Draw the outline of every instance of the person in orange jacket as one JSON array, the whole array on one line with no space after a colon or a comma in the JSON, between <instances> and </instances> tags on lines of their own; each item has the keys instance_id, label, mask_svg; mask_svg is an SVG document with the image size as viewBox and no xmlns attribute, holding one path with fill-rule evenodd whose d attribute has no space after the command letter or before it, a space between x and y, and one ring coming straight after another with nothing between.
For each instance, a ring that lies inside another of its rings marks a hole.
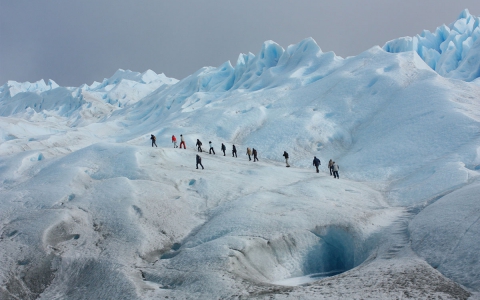
<instances>
[{"instance_id":1,"label":"person in orange jacket","mask_svg":"<svg viewBox=\"0 0 480 300\"><path fill-rule=\"evenodd\" d=\"M177 148L177 144L176 143L177 139L176 139L175 135L172 135L172 143L174 144L174 148Z\"/></svg>"}]
</instances>

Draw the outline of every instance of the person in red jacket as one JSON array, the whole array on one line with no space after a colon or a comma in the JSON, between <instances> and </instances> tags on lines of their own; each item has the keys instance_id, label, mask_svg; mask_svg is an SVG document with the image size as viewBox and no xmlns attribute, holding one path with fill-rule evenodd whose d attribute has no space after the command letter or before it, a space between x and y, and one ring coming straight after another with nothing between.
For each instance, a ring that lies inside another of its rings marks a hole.
<instances>
[{"instance_id":1,"label":"person in red jacket","mask_svg":"<svg viewBox=\"0 0 480 300\"><path fill-rule=\"evenodd\" d=\"M172 143L174 144L174 148L177 148L176 142L177 140L175 136L176 135L172 135Z\"/></svg>"},{"instance_id":2,"label":"person in red jacket","mask_svg":"<svg viewBox=\"0 0 480 300\"><path fill-rule=\"evenodd\" d=\"M182 134L180 136L181 138L180 149L182 148L182 144L185 150L186 148L184 138Z\"/></svg>"}]
</instances>

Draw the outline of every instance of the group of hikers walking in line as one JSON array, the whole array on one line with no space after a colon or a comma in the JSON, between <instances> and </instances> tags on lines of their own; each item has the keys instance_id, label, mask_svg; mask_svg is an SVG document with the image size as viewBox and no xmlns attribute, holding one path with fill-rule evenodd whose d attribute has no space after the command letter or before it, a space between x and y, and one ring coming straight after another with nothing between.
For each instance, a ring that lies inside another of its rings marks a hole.
<instances>
[{"instance_id":1,"label":"group of hikers walking in line","mask_svg":"<svg viewBox=\"0 0 480 300\"><path fill-rule=\"evenodd\" d=\"M331 158L328 165L330 172L330 176L339 179L339 167ZM254 162L259 161L257 155L257 150L254 148L251 149L247 147L246 155L248 155L250 162L253 155ZM319 159L314 155L313 164L316 168L316 172L319 173L319 166L321 163ZM200 164L203 170L204 168L201 162L201 156L197 154L196 157L196 170ZM202 143L198 138L196 144L198 152L207 152L201 148ZM289 154L284 150L283 156L285 157L286 167L290 167L289 162L288 164ZM151 133L152 147L158 147L156 144L156 137ZM215 152L211 141L209 141L209 154L215 154ZM184 138L182 134L180 136L181 140L180 145L180 150L182 147L186 149ZM237 153L236 146L232 144L232 157L237 157ZM177 143L176 135L172 135L172 143L174 144L174 148L178 148ZM222 142L221 149L225 157L226 146Z\"/></svg>"}]
</instances>

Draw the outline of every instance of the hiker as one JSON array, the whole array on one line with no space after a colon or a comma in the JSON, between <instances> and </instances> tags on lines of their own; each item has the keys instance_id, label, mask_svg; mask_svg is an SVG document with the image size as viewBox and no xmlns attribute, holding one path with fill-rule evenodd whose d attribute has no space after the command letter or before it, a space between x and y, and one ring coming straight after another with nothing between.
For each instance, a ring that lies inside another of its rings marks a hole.
<instances>
[{"instance_id":1,"label":"hiker","mask_svg":"<svg viewBox=\"0 0 480 300\"><path fill-rule=\"evenodd\" d=\"M257 155L257 151L254 147L252 150L252 153L254 157L254 162L257 161L258 161Z\"/></svg>"},{"instance_id":2,"label":"hiker","mask_svg":"<svg viewBox=\"0 0 480 300\"><path fill-rule=\"evenodd\" d=\"M328 167L330 171L330 176L334 175L333 174L333 163L332 159L330 159L328 165Z\"/></svg>"},{"instance_id":3,"label":"hiker","mask_svg":"<svg viewBox=\"0 0 480 300\"><path fill-rule=\"evenodd\" d=\"M222 143L221 149L223 152L225 157L226 145L225 147L224 143Z\"/></svg>"},{"instance_id":4,"label":"hiker","mask_svg":"<svg viewBox=\"0 0 480 300\"><path fill-rule=\"evenodd\" d=\"M285 157L286 163L286 167L290 167L289 163L288 162L289 155L288 154L285 150L283 156Z\"/></svg>"},{"instance_id":5,"label":"hiker","mask_svg":"<svg viewBox=\"0 0 480 300\"><path fill-rule=\"evenodd\" d=\"M321 163L319 159L315 156L314 155L313 164L316 168L316 172L319 173L319 165L321 165Z\"/></svg>"},{"instance_id":6,"label":"hiker","mask_svg":"<svg viewBox=\"0 0 480 300\"><path fill-rule=\"evenodd\" d=\"M200 155L197 154L196 157L196 169L198 169L198 166L199 164L202 168L203 170L204 168L201 162L201 158Z\"/></svg>"},{"instance_id":7,"label":"hiker","mask_svg":"<svg viewBox=\"0 0 480 300\"><path fill-rule=\"evenodd\" d=\"M172 143L174 144L174 148L177 148L177 144L176 143L177 139L176 139L175 135L172 135Z\"/></svg>"},{"instance_id":8,"label":"hiker","mask_svg":"<svg viewBox=\"0 0 480 300\"><path fill-rule=\"evenodd\" d=\"M151 133L151 138L150 138L152 141L152 148L155 144L155 147L158 147L156 143L156 137L152 134Z\"/></svg>"},{"instance_id":9,"label":"hiker","mask_svg":"<svg viewBox=\"0 0 480 300\"><path fill-rule=\"evenodd\" d=\"M182 134L180 136L181 138L180 149L182 148L182 144L185 150L186 148L184 138Z\"/></svg>"},{"instance_id":10,"label":"hiker","mask_svg":"<svg viewBox=\"0 0 480 300\"><path fill-rule=\"evenodd\" d=\"M199 152L203 152L201 147L202 145L202 143L198 138L196 144L198 151Z\"/></svg>"},{"instance_id":11,"label":"hiker","mask_svg":"<svg viewBox=\"0 0 480 300\"><path fill-rule=\"evenodd\" d=\"M209 141L209 147L210 145L209 153L210 155L213 151L213 153L215 156L215 152L213 148L212 143L213 142Z\"/></svg>"},{"instance_id":12,"label":"hiker","mask_svg":"<svg viewBox=\"0 0 480 300\"><path fill-rule=\"evenodd\" d=\"M249 161L251 161L251 157L252 153L251 149L247 147L247 151L246 154L248 155L249 159Z\"/></svg>"},{"instance_id":13,"label":"hiker","mask_svg":"<svg viewBox=\"0 0 480 300\"><path fill-rule=\"evenodd\" d=\"M232 145L232 157L239 157L237 155L237 151L235 145Z\"/></svg>"},{"instance_id":14,"label":"hiker","mask_svg":"<svg viewBox=\"0 0 480 300\"><path fill-rule=\"evenodd\" d=\"M332 165L333 173L334 178L340 179L339 178L339 173L338 175L339 166L333 161Z\"/></svg>"}]
</instances>

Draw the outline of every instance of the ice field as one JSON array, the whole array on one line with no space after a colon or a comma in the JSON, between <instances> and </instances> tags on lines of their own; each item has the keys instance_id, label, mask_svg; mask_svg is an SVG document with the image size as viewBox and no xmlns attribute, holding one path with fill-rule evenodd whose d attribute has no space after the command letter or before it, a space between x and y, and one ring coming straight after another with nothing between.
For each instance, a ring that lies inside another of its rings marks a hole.
<instances>
[{"instance_id":1,"label":"ice field","mask_svg":"<svg viewBox=\"0 0 480 300\"><path fill-rule=\"evenodd\" d=\"M0 299L240 299L244 298L277 299L463 299L480 297L480 19L465 11L451 24L417 36L398 39L345 59L330 52L324 53L311 37L285 49L271 40L264 43L258 54L241 54L234 67L229 61L218 67L206 67L179 81L149 70L141 73L121 69L104 81L78 87L60 87L52 80L29 83L6 82L0 89ZM206 151L211 140L217 154L198 153L194 142L200 138ZM340 166L340 180L330 176L327 165L330 158ZM183 134L187 149L174 148L170 136ZM248 161L246 147L258 149L259 162ZM314 155L321 159L320 173L316 173L312 162ZM204 170L195 168L195 154L201 155ZM288 151L291 168L286 168L282 152ZM150 134L156 135L158 147L151 147ZM232 144L237 147L238 157L231 157ZM227 148L225 157L219 148L223 142Z\"/></svg>"}]
</instances>

